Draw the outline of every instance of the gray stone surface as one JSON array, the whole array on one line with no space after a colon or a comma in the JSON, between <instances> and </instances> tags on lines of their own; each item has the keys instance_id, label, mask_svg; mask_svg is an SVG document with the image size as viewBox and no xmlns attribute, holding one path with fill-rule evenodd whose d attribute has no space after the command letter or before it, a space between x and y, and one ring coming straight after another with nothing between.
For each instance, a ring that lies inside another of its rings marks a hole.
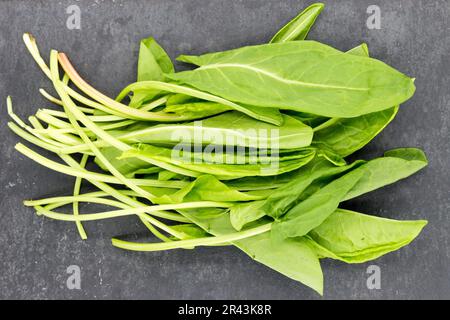
<instances>
[{"instance_id":1,"label":"gray stone surface","mask_svg":"<svg viewBox=\"0 0 450 320\"><path fill-rule=\"evenodd\" d=\"M48 106L37 91L40 87L51 88L49 81L43 76L26 51L21 40L22 32L33 32L45 55L52 48L67 52L79 70L94 86L113 96L134 78L139 39L152 35L164 46L173 58L181 53L200 53L265 42L282 25L307 5L310 1L248 0L208 1L204 0L152 1L16 1L0 1L0 134L2 141L0 145L0 298L39 299L78 298L227 299L316 299L320 297L311 290L255 262L234 248L204 248L193 250L150 253L132 253L113 248L110 243L111 236L144 232L134 217L86 224L89 240L81 241L73 224L52 221L35 216L31 210L22 206L23 199L71 193L73 179L50 171L19 155L12 147L20 140L7 129L6 96L11 94L17 111L21 116L31 115L40 107ZM429 223L417 240L407 247L373 262L381 268L381 290L369 290L366 286L366 269L370 264L351 265L323 260L326 299L375 299L450 298L450 224L450 164L449 131L450 115L449 63L450 41L450 1L355 1L330 1L309 37L345 50L364 42L368 42L372 55L417 78L417 90L414 98L404 104L394 122L360 153L367 157L381 155L384 150L396 147L415 146L423 148L431 161L429 167L411 178L350 202L347 206L367 213L401 219L427 218ZM66 25L66 8L73 3L81 7L81 30L67 30ZM66 286L68 265L80 265L82 278L81 290L69 290ZM367 7L374 4L381 8L381 30L370 30L366 27Z\"/></svg>"}]
</instances>

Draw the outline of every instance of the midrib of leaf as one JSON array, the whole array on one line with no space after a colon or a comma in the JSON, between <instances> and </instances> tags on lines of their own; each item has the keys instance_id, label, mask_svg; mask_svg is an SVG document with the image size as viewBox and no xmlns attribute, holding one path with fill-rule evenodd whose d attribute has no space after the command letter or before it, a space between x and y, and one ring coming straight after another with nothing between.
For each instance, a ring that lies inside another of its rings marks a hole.
<instances>
[{"instance_id":1,"label":"midrib of leaf","mask_svg":"<svg viewBox=\"0 0 450 320\"><path fill-rule=\"evenodd\" d=\"M297 30L301 29L305 25L310 22L310 17L309 17L306 19L295 28L292 29L292 31L282 38L285 38L282 41L286 41L285 39L290 39L291 36L297 32ZM286 40L288 41L290 41L290 40Z\"/></svg>"},{"instance_id":2,"label":"midrib of leaf","mask_svg":"<svg viewBox=\"0 0 450 320\"><path fill-rule=\"evenodd\" d=\"M219 64L212 64L199 67L197 70L217 69L220 70L220 68L238 68L247 69L255 72L259 74L263 74L276 80L280 82L284 82L285 83L298 85L306 87L320 88L333 89L339 89L355 91L369 91L369 88L365 87L359 88L354 87L338 86L323 84L314 83L295 80L286 79L281 77L277 74L258 68L247 65L235 63L221 63L223 64L217 63Z\"/></svg>"}]
</instances>

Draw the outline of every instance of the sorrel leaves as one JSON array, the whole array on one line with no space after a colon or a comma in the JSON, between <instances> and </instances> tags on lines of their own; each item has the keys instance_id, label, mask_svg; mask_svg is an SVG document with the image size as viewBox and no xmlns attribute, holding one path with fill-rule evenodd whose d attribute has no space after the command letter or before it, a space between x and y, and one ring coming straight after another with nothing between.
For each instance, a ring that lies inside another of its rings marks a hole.
<instances>
[{"instance_id":1,"label":"sorrel leaves","mask_svg":"<svg viewBox=\"0 0 450 320\"><path fill-rule=\"evenodd\" d=\"M54 219L74 222L82 239L87 238L82 222L136 215L158 242L133 242L115 238L111 243L118 248L136 251L153 251L194 248L200 246L233 245L261 263L323 294L323 280L320 259L331 258L350 263L366 262L409 244L421 231L427 221L396 221L341 209L341 203L409 176L425 167L429 161L420 149L401 148L388 151L380 159L350 161L346 157L365 146L393 120L401 104L414 94L413 80L378 60L370 58L367 45L363 44L345 53L318 42L304 40L325 5L318 3L308 7L280 30L268 44L256 45L198 56L182 56L178 59L200 66L192 71L176 72L169 56L153 38L142 39L140 46L136 82L129 85L113 100L87 84L76 71L65 54L51 50L50 67L45 63L32 36L25 33L24 40L30 53L56 90L58 98L41 89L43 96L63 110L41 109L25 123L14 113L11 98L7 97L7 111L12 120L7 126L23 139L58 156L63 163L47 158L18 142L16 150L45 167L76 178L72 195L25 201L24 205L33 207L39 215ZM82 213L81 202L112 207L109 211ZM80 192L83 179L97 189L84 193ZM89 167L88 160L93 158L103 173ZM71 204L73 214L56 211ZM77 86L85 95L72 88L70 81ZM61 78L59 66L67 73Z\"/></svg>"},{"instance_id":2,"label":"sorrel leaves","mask_svg":"<svg viewBox=\"0 0 450 320\"><path fill-rule=\"evenodd\" d=\"M293 110L331 117L353 117L386 109L403 102L411 97L415 89L413 80L388 66L379 60L343 53L326 45L313 41L293 41L289 42L251 46L223 52L207 54L188 59L201 67L194 70L165 75L170 79L192 86L235 102L249 105Z\"/></svg>"}]
</instances>

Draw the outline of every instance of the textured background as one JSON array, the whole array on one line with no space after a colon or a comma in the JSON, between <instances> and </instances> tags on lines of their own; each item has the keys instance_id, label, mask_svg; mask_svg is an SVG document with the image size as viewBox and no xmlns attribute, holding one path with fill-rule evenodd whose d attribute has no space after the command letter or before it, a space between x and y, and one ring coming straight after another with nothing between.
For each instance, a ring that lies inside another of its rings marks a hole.
<instances>
[{"instance_id":1,"label":"textured background","mask_svg":"<svg viewBox=\"0 0 450 320\"><path fill-rule=\"evenodd\" d=\"M0 136L2 140L0 147L0 298L77 298L278 299L315 299L320 297L311 290L251 260L243 253L233 248L203 248L193 251L178 251L151 253L130 253L113 248L110 244L111 236L144 232L133 217L111 221L86 223L89 240L81 241L73 224L53 221L35 216L32 210L21 205L23 199L71 193L73 179L50 171L19 155L12 147L19 139L7 130L6 95L12 95L18 113L22 116L32 115L39 107L48 106L37 91L39 87L52 87L31 59L21 41L22 32L33 32L41 47L41 52L47 54L51 48L67 52L75 65L88 81L112 96L134 79L139 39L153 35L173 58L182 52L194 54L267 42L275 31L307 5L310 1L251 0L211 1L207 0L149 1L0 1ZM450 298L450 244L449 227L450 153L449 149L450 97L449 85L450 19L450 1L329 1L309 37L346 51L364 41L368 43L373 56L383 60L409 75L417 77L415 97L404 104L394 122L361 152L368 157L377 156L387 149L405 146L416 146L424 149L430 160L430 166L413 177L353 201L348 206L363 212L399 219L427 218L429 223L417 240L407 247L373 262L359 265L349 265L329 260L323 262L325 278L325 299L373 299ZM66 7L76 3L81 9L81 30L67 30L66 25ZM366 269L372 263L381 267L381 290L368 290ZM381 30L368 30L366 8L373 3L381 8ZM68 265L78 265L81 269L81 290L69 290L66 286Z\"/></svg>"}]
</instances>

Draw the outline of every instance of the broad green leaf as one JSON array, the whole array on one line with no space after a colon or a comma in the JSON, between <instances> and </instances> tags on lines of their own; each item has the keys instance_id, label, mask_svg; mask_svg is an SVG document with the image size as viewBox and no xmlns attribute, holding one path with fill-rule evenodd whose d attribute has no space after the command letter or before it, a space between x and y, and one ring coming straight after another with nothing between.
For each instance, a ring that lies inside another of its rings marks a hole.
<instances>
[{"instance_id":1,"label":"broad green leaf","mask_svg":"<svg viewBox=\"0 0 450 320\"><path fill-rule=\"evenodd\" d=\"M176 145L182 142L188 144L192 144L200 139L200 143L207 145L214 144L219 145L236 146L256 148L268 148L291 149L305 147L310 145L313 135L312 129L301 122L287 115L283 115L283 126L277 126L258 121L234 110L233 112L229 112L202 120L179 124L165 124L150 126L145 123L140 123L122 130L111 131L111 134L121 141L128 143L148 143L170 145Z\"/></svg>"},{"instance_id":2,"label":"broad green leaf","mask_svg":"<svg viewBox=\"0 0 450 320\"><path fill-rule=\"evenodd\" d=\"M265 201L261 200L259 201L253 201L245 203L237 204L230 208L230 221L233 227L234 228L239 231L246 225L251 222L255 221L265 216L265 212L261 208Z\"/></svg>"},{"instance_id":3,"label":"broad green leaf","mask_svg":"<svg viewBox=\"0 0 450 320\"><path fill-rule=\"evenodd\" d=\"M327 147L328 146L320 145L316 144L315 146L319 148L317 153L318 157L321 157L325 159L336 166L345 166L347 163L345 159L340 155L338 154L333 150Z\"/></svg>"},{"instance_id":4,"label":"broad green leaf","mask_svg":"<svg viewBox=\"0 0 450 320\"><path fill-rule=\"evenodd\" d=\"M340 203L351 188L356 184L363 174L360 166L358 169L354 170L331 182L303 201L299 203L289 210L280 220L275 222L272 227L271 232L273 239L277 242L281 239L293 237L302 236L306 234L311 230L317 227L331 214L335 211Z\"/></svg>"},{"instance_id":5,"label":"broad green leaf","mask_svg":"<svg viewBox=\"0 0 450 320\"><path fill-rule=\"evenodd\" d=\"M126 151L121 155L120 159L133 158L137 157L142 160L152 163L156 161L176 166L188 170L187 175L196 176L203 174L211 174L222 180L234 179L246 176L266 176L275 175L295 170L305 165L314 158L315 150L311 148L305 148L297 151L297 156L293 159L285 161L281 158L273 157L272 162L258 161L259 156L253 161L242 164L237 163L244 163L239 159L240 155L231 154L232 161L225 160L227 155L221 154L218 162L212 163L205 157L205 153L186 152L186 149L182 150L175 150L171 149L144 144L135 145L133 149Z\"/></svg>"},{"instance_id":6,"label":"broad green leaf","mask_svg":"<svg viewBox=\"0 0 450 320\"><path fill-rule=\"evenodd\" d=\"M323 276L319 260L316 253L306 239L286 239L275 245L271 240L269 231L255 236L234 242L232 243L243 251L253 259L292 279L300 282L312 288L320 294L323 294ZM177 210L182 214L209 233L217 236L235 232L230 222L229 215L225 210L215 209L194 209L190 210Z\"/></svg>"},{"instance_id":7,"label":"broad green leaf","mask_svg":"<svg viewBox=\"0 0 450 320\"><path fill-rule=\"evenodd\" d=\"M364 146L368 143L386 127L393 119L397 113L399 107L393 107L385 110L367 114L354 118L343 118L339 119L332 125L314 133L313 145L324 150L330 149L339 155L343 157L350 155Z\"/></svg>"},{"instance_id":8,"label":"broad green leaf","mask_svg":"<svg viewBox=\"0 0 450 320\"><path fill-rule=\"evenodd\" d=\"M148 174L157 173L163 169L156 166L151 165L147 162L136 158L118 159L123 152L113 147L106 147L102 149L102 153L115 168L122 174L127 177L131 178L138 174ZM102 170L109 171L97 157L93 160Z\"/></svg>"},{"instance_id":9,"label":"broad green leaf","mask_svg":"<svg viewBox=\"0 0 450 320\"><path fill-rule=\"evenodd\" d=\"M145 39L141 40L138 62L137 81L160 81L164 80L164 73L174 73L174 67L170 58L161 46L155 41L153 37L150 37ZM140 107L144 102L151 99L161 93L157 90L150 91L146 90L144 91L135 91L130 101L130 106L136 108Z\"/></svg>"},{"instance_id":10,"label":"broad green leaf","mask_svg":"<svg viewBox=\"0 0 450 320\"><path fill-rule=\"evenodd\" d=\"M189 114L191 118L195 119L202 118L222 113L226 111L233 110L231 107L215 102L207 101L196 98L183 94L172 94L167 100L166 105L165 112L179 114Z\"/></svg>"},{"instance_id":11,"label":"broad green leaf","mask_svg":"<svg viewBox=\"0 0 450 320\"><path fill-rule=\"evenodd\" d=\"M284 27L279 30L271 40L270 43L274 43L290 41L297 40L304 40L309 32L311 28L318 16L324 8L324 4L320 3L315 3L308 7L288 23Z\"/></svg>"},{"instance_id":12,"label":"broad green leaf","mask_svg":"<svg viewBox=\"0 0 450 320\"><path fill-rule=\"evenodd\" d=\"M163 170L159 172L158 173L158 180L165 181L171 180L172 179L178 176L178 174L174 172L167 170Z\"/></svg>"},{"instance_id":13,"label":"broad green leaf","mask_svg":"<svg viewBox=\"0 0 450 320\"><path fill-rule=\"evenodd\" d=\"M262 109L257 106L248 105L240 104L246 111L237 110L257 120L280 126L283 125L284 118L279 109L271 107L266 108L262 108Z\"/></svg>"},{"instance_id":14,"label":"broad green leaf","mask_svg":"<svg viewBox=\"0 0 450 320\"><path fill-rule=\"evenodd\" d=\"M196 102L180 104L175 104L168 106L167 105L163 112L179 114L180 115L184 115L188 114L191 118L202 118L207 117L225 112L231 110L231 108L221 104L213 102L204 101L202 102Z\"/></svg>"},{"instance_id":15,"label":"broad green leaf","mask_svg":"<svg viewBox=\"0 0 450 320\"><path fill-rule=\"evenodd\" d=\"M324 160L319 157L305 166L293 172L278 176L272 177L252 177L252 180L246 181L250 178L234 180L227 183L229 185L242 190L260 190L270 191L266 199L262 201L248 203L244 203L234 206L230 210L230 218L233 226L236 230L240 230L244 226L249 223L257 220L266 215L278 219L296 203L299 199L303 200L316 191L332 178L351 170L365 163L363 160L356 161L349 165L337 167L327 160ZM317 187L313 191L307 188L317 179L321 180ZM307 189L309 190L306 194L302 193ZM272 191L269 189L276 189Z\"/></svg>"},{"instance_id":16,"label":"broad green leaf","mask_svg":"<svg viewBox=\"0 0 450 320\"><path fill-rule=\"evenodd\" d=\"M133 94L130 98L129 107L136 108L140 108L145 102L154 98L161 92L157 91L140 91L136 90L138 91L133 92Z\"/></svg>"},{"instance_id":17,"label":"broad green leaf","mask_svg":"<svg viewBox=\"0 0 450 320\"><path fill-rule=\"evenodd\" d=\"M208 233L201 228L194 224L181 224L177 225L174 225L170 227L178 233L184 235L183 239L190 239L201 238L210 236ZM172 240L176 240L178 239L174 239Z\"/></svg>"},{"instance_id":18,"label":"broad green leaf","mask_svg":"<svg viewBox=\"0 0 450 320\"><path fill-rule=\"evenodd\" d=\"M290 278L300 282L313 289L321 295L323 294L323 276L318 256L308 242L303 239L286 239L275 244L271 241L270 231L262 234L233 243L255 260L269 267Z\"/></svg>"},{"instance_id":19,"label":"broad green leaf","mask_svg":"<svg viewBox=\"0 0 450 320\"><path fill-rule=\"evenodd\" d=\"M426 165L427 161L423 152L417 149L395 149L386 153L384 157L375 159L367 162L360 160L353 162L352 164L340 167L336 167L327 161L323 160L317 159L300 169L294 173L290 173L290 179L281 181L282 185L275 190L265 200L261 201L254 205L247 203L241 204L232 208L232 216L233 225L238 230L248 223L256 220L265 215L278 219L298 201L303 201L307 199L329 183L337 176L346 172L360 168L363 173L362 177L343 199L347 200L409 176L422 168ZM245 185L231 184L235 187L245 187ZM273 181L266 181L267 186Z\"/></svg>"},{"instance_id":20,"label":"broad green leaf","mask_svg":"<svg viewBox=\"0 0 450 320\"><path fill-rule=\"evenodd\" d=\"M331 118L319 116L312 114L305 113L291 110L284 110L283 113L293 117L296 119L313 128L316 127L329 120Z\"/></svg>"},{"instance_id":21,"label":"broad green leaf","mask_svg":"<svg viewBox=\"0 0 450 320\"><path fill-rule=\"evenodd\" d=\"M150 37L145 39L141 40L140 45L138 64L137 81L141 81L154 80L159 81L164 79L164 73L174 73L174 67L172 63L170 58L161 46L157 43L153 37Z\"/></svg>"},{"instance_id":22,"label":"broad green leaf","mask_svg":"<svg viewBox=\"0 0 450 320\"><path fill-rule=\"evenodd\" d=\"M413 148L401 148L388 151L383 157L378 158L368 161L359 160L358 169L360 168L363 172L363 176L349 192L345 197L344 201L348 200L403 179L415 173L423 168L427 165L427 160L425 154L421 150ZM299 197L298 201L303 201L329 183L330 179L317 180L309 185L307 189Z\"/></svg>"},{"instance_id":23,"label":"broad green leaf","mask_svg":"<svg viewBox=\"0 0 450 320\"><path fill-rule=\"evenodd\" d=\"M268 190L277 188L281 186L290 181L291 172L285 174L273 176L259 177L260 176L252 177L248 177L226 181L227 185L236 189L243 190Z\"/></svg>"},{"instance_id":24,"label":"broad green leaf","mask_svg":"<svg viewBox=\"0 0 450 320\"><path fill-rule=\"evenodd\" d=\"M178 93L174 93L176 94L171 94L168 98L166 102L166 106L176 105L183 104L198 102L202 102L203 100L184 94Z\"/></svg>"},{"instance_id":25,"label":"broad green leaf","mask_svg":"<svg viewBox=\"0 0 450 320\"><path fill-rule=\"evenodd\" d=\"M144 81L131 84L122 90L116 98L117 101L121 101L132 92L148 92L153 95L155 91L188 95L200 99L208 101L215 102L228 106L233 109L249 116L255 119L279 126L282 125L282 118L278 109L274 107L265 108L261 109L256 106L237 104L233 102L215 95L191 88L191 87L179 85L172 83L157 81Z\"/></svg>"},{"instance_id":26,"label":"broad green leaf","mask_svg":"<svg viewBox=\"0 0 450 320\"><path fill-rule=\"evenodd\" d=\"M228 51L208 54L196 57L196 63L201 66L194 70L166 75L171 79L194 87L235 102L258 107L273 107L304 112L331 117L354 117L364 114L384 110L407 100L413 95L415 88L412 80L379 60L344 53L326 45L313 41L292 41L290 42L250 46Z\"/></svg>"},{"instance_id":27,"label":"broad green leaf","mask_svg":"<svg viewBox=\"0 0 450 320\"><path fill-rule=\"evenodd\" d=\"M422 150L414 148L401 148L399 149L394 149L386 152L383 157L372 160L360 167L364 169L364 175L349 192L346 196L344 200L348 200L356 197L360 195L393 183L397 181L405 178L415 173L425 167L428 163L426 156Z\"/></svg>"},{"instance_id":28,"label":"broad green leaf","mask_svg":"<svg viewBox=\"0 0 450 320\"><path fill-rule=\"evenodd\" d=\"M337 167L325 160L316 159L291 176L291 180L289 182L275 190L264 202L260 209L266 214L276 219L278 219L289 210L307 187L314 181L318 179L324 179L331 178L349 171L354 168L363 164L363 161L356 161L352 164L340 167Z\"/></svg>"},{"instance_id":29,"label":"broad green leaf","mask_svg":"<svg viewBox=\"0 0 450 320\"><path fill-rule=\"evenodd\" d=\"M315 243L316 249L322 257L327 257L344 261L348 263L360 263L375 259L387 253L398 249L408 244L415 239L427 222L423 220L411 221L399 221L367 215L347 210L339 209L332 214L318 227L312 230L308 235Z\"/></svg>"},{"instance_id":30,"label":"broad green leaf","mask_svg":"<svg viewBox=\"0 0 450 320\"><path fill-rule=\"evenodd\" d=\"M258 200L262 198L261 196L253 195L235 190L230 188L213 176L209 175L202 175L182 189L170 194L166 194L152 200L152 202L160 204L169 204L193 201L214 201L223 200L229 202Z\"/></svg>"},{"instance_id":31,"label":"broad green leaf","mask_svg":"<svg viewBox=\"0 0 450 320\"><path fill-rule=\"evenodd\" d=\"M341 119L335 118L330 119L326 117L290 110L285 110L284 112L298 119L304 123L311 127L316 131L320 128L329 126L335 122L339 121ZM369 57L368 46L364 43L348 51L347 50L347 54L351 54L365 57Z\"/></svg>"},{"instance_id":32,"label":"broad green leaf","mask_svg":"<svg viewBox=\"0 0 450 320\"><path fill-rule=\"evenodd\" d=\"M296 172L291 173L288 181L284 184L271 192L265 200L235 205L230 210L230 219L233 226L236 230L241 230L243 226L260 218L266 215L273 217L274 219L278 219L294 205L307 187L317 179L329 179L352 169L357 166L361 165L364 161L356 161L350 165L341 167L337 167L328 161L317 158Z\"/></svg>"},{"instance_id":33,"label":"broad green leaf","mask_svg":"<svg viewBox=\"0 0 450 320\"><path fill-rule=\"evenodd\" d=\"M368 47L366 43L362 43L362 44L351 49L347 51L348 54L352 54L354 55L368 57L369 55L369 51Z\"/></svg>"},{"instance_id":34,"label":"broad green leaf","mask_svg":"<svg viewBox=\"0 0 450 320\"><path fill-rule=\"evenodd\" d=\"M332 124L321 129L315 128L313 145L317 146L323 150L331 150L335 153L343 157L350 155L364 146L368 143L386 127L394 118L398 111L398 106L364 115L358 117L352 118L334 119L330 121ZM349 54L368 57L369 53L368 48L366 44L362 44L347 52Z\"/></svg>"},{"instance_id":35,"label":"broad green leaf","mask_svg":"<svg viewBox=\"0 0 450 320\"><path fill-rule=\"evenodd\" d=\"M224 114L206 119L202 121L202 127L218 128L222 129L227 137L233 137L232 141L239 140L234 131L239 132L239 135L246 135L245 141L249 141L243 145L258 148L267 148L276 145L281 149L289 149L305 147L310 145L313 133L311 128L305 125L301 122L287 115L280 115L282 118L282 126L276 126L259 121L237 112L229 112ZM230 145L227 141L226 145Z\"/></svg>"}]
</instances>

